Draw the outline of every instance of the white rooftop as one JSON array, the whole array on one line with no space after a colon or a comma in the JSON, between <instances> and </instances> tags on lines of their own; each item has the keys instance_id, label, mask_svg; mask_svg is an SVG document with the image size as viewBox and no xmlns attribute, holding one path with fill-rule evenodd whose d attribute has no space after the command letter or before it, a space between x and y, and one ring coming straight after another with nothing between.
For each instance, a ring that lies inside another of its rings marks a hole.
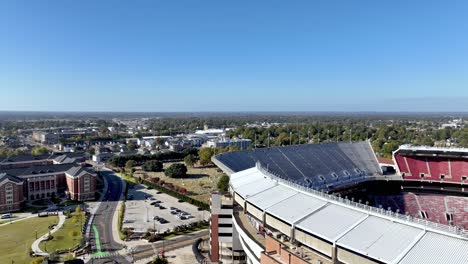
<instances>
[{"instance_id":1,"label":"white rooftop","mask_svg":"<svg viewBox=\"0 0 468 264\"><path fill-rule=\"evenodd\" d=\"M391 262L397 258L406 248L416 242L416 238L424 233L423 229L416 228L373 216L369 216L369 217L337 241L337 245L345 245L351 248L355 251L362 254L366 254L378 260L386 262Z\"/></svg>"},{"instance_id":2,"label":"white rooftop","mask_svg":"<svg viewBox=\"0 0 468 264\"><path fill-rule=\"evenodd\" d=\"M425 234L423 238L417 242L399 263L400 264L414 264L418 263L431 264L453 263L460 264L468 264L468 242L463 240L449 237L431 232Z\"/></svg>"},{"instance_id":3,"label":"white rooftop","mask_svg":"<svg viewBox=\"0 0 468 264\"><path fill-rule=\"evenodd\" d=\"M333 204L331 204L324 207L306 218L298 223L297 226L301 229L309 231L310 233L318 235L330 241L334 241L342 235L346 231L353 227L359 221L368 216L364 213Z\"/></svg>"},{"instance_id":4,"label":"white rooftop","mask_svg":"<svg viewBox=\"0 0 468 264\"><path fill-rule=\"evenodd\" d=\"M468 264L468 238L454 233L448 229L442 229L440 224L436 227L428 225L427 221L416 222L403 218L381 213L376 209L370 209L366 207L359 207L338 197L329 196L291 184L266 173L259 168L255 167L231 175L231 186L235 192L257 207L269 214L311 234L318 236L341 247L385 263L399 263L403 264L414 263L427 263L431 264L460 263Z\"/></svg>"},{"instance_id":5,"label":"white rooftop","mask_svg":"<svg viewBox=\"0 0 468 264\"><path fill-rule=\"evenodd\" d=\"M296 194L298 194L298 192L291 189L281 185L276 185L274 187L249 197L247 200L249 202L256 205L260 209L264 210L271 206Z\"/></svg>"},{"instance_id":6,"label":"white rooftop","mask_svg":"<svg viewBox=\"0 0 468 264\"><path fill-rule=\"evenodd\" d=\"M327 202L310 196L303 193L299 193L295 195L274 205L270 206L267 210L267 212L277 217L284 221L291 223L293 223L297 221L301 218L327 204Z\"/></svg>"}]
</instances>

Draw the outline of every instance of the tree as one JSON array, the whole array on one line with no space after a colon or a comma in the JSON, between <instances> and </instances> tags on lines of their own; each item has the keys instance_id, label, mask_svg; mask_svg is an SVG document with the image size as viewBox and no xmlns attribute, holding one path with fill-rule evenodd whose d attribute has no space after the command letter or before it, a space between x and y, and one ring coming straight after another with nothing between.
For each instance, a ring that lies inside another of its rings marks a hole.
<instances>
[{"instance_id":1,"label":"tree","mask_svg":"<svg viewBox=\"0 0 468 264\"><path fill-rule=\"evenodd\" d=\"M46 147L42 146L37 146L32 149L32 155L43 155L48 154L48 149Z\"/></svg>"},{"instance_id":2,"label":"tree","mask_svg":"<svg viewBox=\"0 0 468 264\"><path fill-rule=\"evenodd\" d=\"M136 164L137 163L133 160L129 160L125 163L125 167L127 170L131 170Z\"/></svg>"},{"instance_id":3,"label":"tree","mask_svg":"<svg viewBox=\"0 0 468 264\"><path fill-rule=\"evenodd\" d=\"M88 149L88 153L91 155L95 155L96 151L95 148L92 147Z\"/></svg>"},{"instance_id":4,"label":"tree","mask_svg":"<svg viewBox=\"0 0 468 264\"><path fill-rule=\"evenodd\" d=\"M163 167L163 163L157 160L151 160L146 162L142 165L142 169L145 171L150 172L157 172L162 171Z\"/></svg>"},{"instance_id":5,"label":"tree","mask_svg":"<svg viewBox=\"0 0 468 264\"><path fill-rule=\"evenodd\" d=\"M127 144L127 148L130 150L135 150L137 147L136 143L133 141L129 141Z\"/></svg>"},{"instance_id":6,"label":"tree","mask_svg":"<svg viewBox=\"0 0 468 264\"><path fill-rule=\"evenodd\" d=\"M187 165L185 166L191 167L196 163L197 159L194 155L190 154L188 155L184 158L184 163Z\"/></svg>"},{"instance_id":7,"label":"tree","mask_svg":"<svg viewBox=\"0 0 468 264\"><path fill-rule=\"evenodd\" d=\"M77 205L75 209L75 213L80 214L81 212L81 206L79 205Z\"/></svg>"},{"instance_id":8,"label":"tree","mask_svg":"<svg viewBox=\"0 0 468 264\"><path fill-rule=\"evenodd\" d=\"M165 175L169 177L174 178L182 177L186 176L187 171L187 167L183 164L179 163L175 163L171 165L165 170Z\"/></svg>"},{"instance_id":9,"label":"tree","mask_svg":"<svg viewBox=\"0 0 468 264\"><path fill-rule=\"evenodd\" d=\"M211 163L211 158L214 154L214 150L211 148L201 148L199 151L200 164L202 165L206 165Z\"/></svg>"},{"instance_id":10,"label":"tree","mask_svg":"<svg viewBox=\"0 0 468 264\"><path fill-rule=\"evenodd\" d=\"M227 192L229 187L229 177L226 175L222 175L218 181L217 183L217 187L220 192Z\"/></svg>"}]
</instances>

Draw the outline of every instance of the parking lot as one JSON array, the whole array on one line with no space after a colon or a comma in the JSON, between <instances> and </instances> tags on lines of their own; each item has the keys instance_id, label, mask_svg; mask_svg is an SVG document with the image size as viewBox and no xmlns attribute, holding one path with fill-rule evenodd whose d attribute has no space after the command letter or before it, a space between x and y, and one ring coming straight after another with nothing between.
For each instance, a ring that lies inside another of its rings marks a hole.
<instances>
[{"instance_id":1,"label":"parking lot","mask_svg":"<svg viewBox=\"0 0 468 264\"><path fill-rule=\"evenodd\" d=\"M127 197L126 206L123 223L123 228L133 228L135 232L145 232L149 229L155 228L158 232L163 232L167 230L171 231L178 226L209 219L209 212L205 211L199 211L197 207L185 202L178 202L178 199L152 189L148 189L142 185L134 185L133 188L129 188Z\"/></svg>"}]
</instances>

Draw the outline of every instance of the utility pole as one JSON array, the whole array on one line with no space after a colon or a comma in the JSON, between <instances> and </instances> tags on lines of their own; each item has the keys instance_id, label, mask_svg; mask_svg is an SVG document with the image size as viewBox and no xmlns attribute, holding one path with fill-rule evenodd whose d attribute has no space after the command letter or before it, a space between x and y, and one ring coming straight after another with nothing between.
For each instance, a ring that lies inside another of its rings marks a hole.
<instances>
[{"instance_id":1,"label":"utility pole","mask_svg":"<svg viewBox=\"0 0 468 264\"><path fill-rule=\"evenodd\" d=\"M290 131L290 141L289 145L292 145L292 131Z\"/></svg>"}]
</instances>

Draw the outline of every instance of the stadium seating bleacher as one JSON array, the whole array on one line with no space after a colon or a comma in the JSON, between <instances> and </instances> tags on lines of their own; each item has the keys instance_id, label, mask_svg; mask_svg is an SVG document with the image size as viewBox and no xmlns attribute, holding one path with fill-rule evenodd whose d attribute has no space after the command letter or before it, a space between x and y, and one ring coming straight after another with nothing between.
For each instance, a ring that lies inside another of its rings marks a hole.
<instances>
[{"instance_id":1,"label":"stadium seating bleacher","mask_svg":"<svg viewBox=\"0 0 468 264\"><path fill-rule=\"evenodd\" d=\"M292 146L268 148L226 153L215 156L218 160L235 172L247 169L253 167L258 161L264 167L274 174L288 179L293 182L309 187L318 187L321 185L336 185L342 182L347 182L364 178L368 176L375 176L383 174L382 173L369 142L331 142L333 143L309 144Z\"/></svg>"}]
</instances>

